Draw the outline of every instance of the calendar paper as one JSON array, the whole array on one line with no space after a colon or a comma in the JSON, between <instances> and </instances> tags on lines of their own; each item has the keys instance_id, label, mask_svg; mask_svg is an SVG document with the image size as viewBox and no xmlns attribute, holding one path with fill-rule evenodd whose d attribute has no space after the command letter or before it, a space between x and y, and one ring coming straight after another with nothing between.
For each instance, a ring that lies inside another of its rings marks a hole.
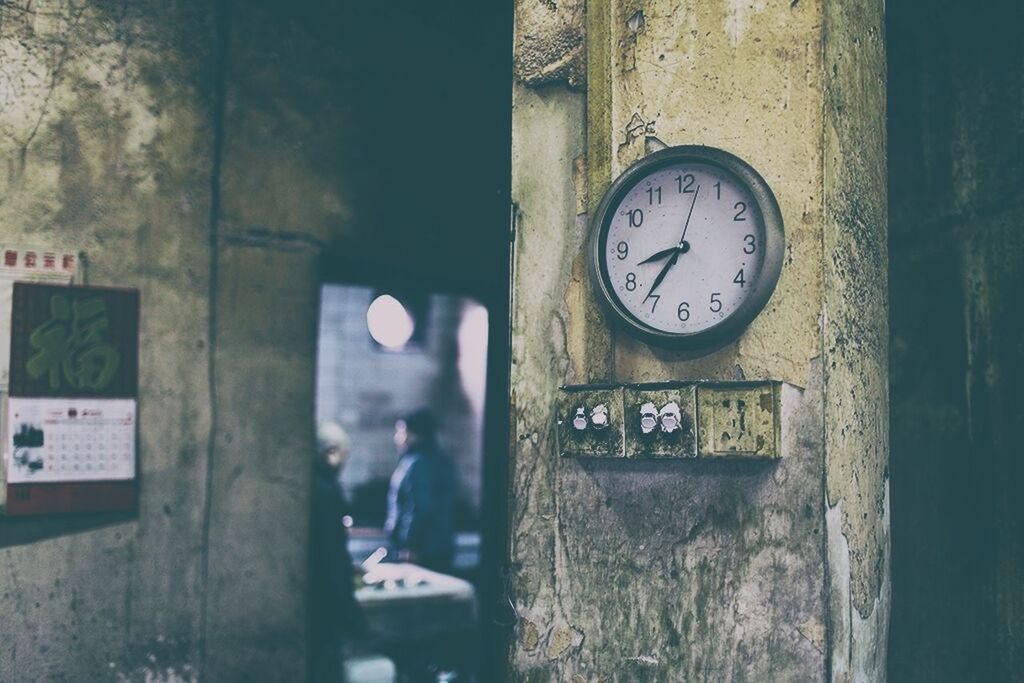
<instances>
[{"instance_id":1,"label":"calendar paper","mask_svg":"<svg viewBox=\"0 0 1024 683\"><path fill-rule=\"evenodd\" d=\"M93 481L134 479L135 473L136 399L12 398L8 400L7 479L9 484L49 482Z\"/></svg>"}]
</instances>

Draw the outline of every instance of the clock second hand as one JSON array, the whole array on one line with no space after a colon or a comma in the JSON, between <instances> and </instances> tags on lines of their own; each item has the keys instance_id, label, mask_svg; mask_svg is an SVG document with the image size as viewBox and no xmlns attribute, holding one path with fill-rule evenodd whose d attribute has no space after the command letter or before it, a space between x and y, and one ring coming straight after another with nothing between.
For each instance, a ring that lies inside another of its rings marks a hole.
<instances>
[{"instance_id":1,"label":"clock second hand","mask_svg":"<svg viewBox=\"0 0 1024 683\"><path fill-rule=\"evenodd\" d=\"M651 288L645 297L644 302L654 294L654 292L664 280L668 273L677 261L680 254L688 251L688 246L685 241L685 237L688 227L700 190L700 185L698 185L695 191L695 195L685 223L683 232L679 242L675 247L671 248L672 256L660 272L653 283ZM656 260L657 254L646 261Z\"/></svg>"}]
</instances>

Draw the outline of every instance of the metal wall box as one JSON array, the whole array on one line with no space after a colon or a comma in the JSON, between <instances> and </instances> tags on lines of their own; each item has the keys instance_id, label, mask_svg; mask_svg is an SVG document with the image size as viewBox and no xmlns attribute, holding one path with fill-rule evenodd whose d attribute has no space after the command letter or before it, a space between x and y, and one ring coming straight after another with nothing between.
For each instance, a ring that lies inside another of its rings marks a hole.
<instances>
[{"instance_id":1,"label":"metal wall box","mask_svg":"<svg viewBox=\"0 0 1024 683\"><path fill-rule=\"evenodd\" d=\"M697 454L695 445L696 415L695 385L689 384L666 383L659 385L629 385L623 389L625 445L626 458L694 458Z\"/></svg>"},{"instance_id":2,"label":"metal wall box","mask_svg":"<svg viewBox=\"0 0 1024 683\"><path fill-rule=\"evenodd\" d=\"M698 453L700 457L715 458L769 459L780 457L780 382L751 382L747 383L713 383L701 384L697 390L698 424Z\"/></svg>"},{"instance_id":3,"label":"metal wall box","mask_svg":"<svg viewBox=\"0 0 1024 683\"><path fill-rule=\"evenodd\" d=\"M556 411L558 451L562 457L623 457L622 388L614 385L585 385L563 387L559 394Z\"/></svg>"}]
</instances>

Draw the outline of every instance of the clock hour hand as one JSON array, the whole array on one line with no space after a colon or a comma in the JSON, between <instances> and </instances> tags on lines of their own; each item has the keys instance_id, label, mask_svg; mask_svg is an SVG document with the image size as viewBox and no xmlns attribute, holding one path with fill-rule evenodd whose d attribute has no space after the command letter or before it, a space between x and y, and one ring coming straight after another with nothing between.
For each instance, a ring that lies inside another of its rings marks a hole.
<instances>
[{"instance_id":1,"label":"clock hour hand","mask_svg":"<svg viewBox=\"0 0 1024 683\"><path fill-rule=\"evenodd\" d=\"M675 252L662 269L654 281L644 300L645 301L653 295L655 290L658 288L678 259L680 251L675 250Z\"/></svg>"},{"instance_id":2,"label":"clock hour hand","mask_svg":"<svg viewBox=\"0 0 1024 683\"><path fill-rule=\"evenodd\" d=\"M678 250L677 245L658 252L637 264L638 265L642 265L658 261L672 254Z\"/></svg>"}]
</instances>

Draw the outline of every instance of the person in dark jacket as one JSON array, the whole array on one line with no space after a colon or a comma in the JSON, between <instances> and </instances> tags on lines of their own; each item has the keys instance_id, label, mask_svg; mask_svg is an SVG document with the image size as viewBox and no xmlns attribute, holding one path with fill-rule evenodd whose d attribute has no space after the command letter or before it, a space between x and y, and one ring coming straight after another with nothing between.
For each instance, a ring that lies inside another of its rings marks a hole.
<instances>
[{"instance_id":1,"label":"person in dark jacket","mask_svg":"<svg viewBox=\"0 0 1024 683\"><path fill-rule=\"evenodd\" d=\"M317 429L317 451L313 464L312 500L310 542L310 604L311 675L312 681L336 683L343 680L342 654L345 636L360 636L365 630L363 615L354 596L354 566L347 546L348 534L342 520L348 509L337 478L348 452L349 440L342 428L334 423L323 423Z\"/></svg>"},{"instance_id":2,"label":"person in dark jacket","mask_svg":"<svg viewBox=\"0 0 1024 683\"><path fill-rule=\"evenodd\" d=\"M388 499L388 516L385 528L389 536L392 548L397 551L399 558L439 572L451 571L454 555L453 509L456 490L455 472L450 460L438 447L436 438L437 424L429 411L421 409L396 421L395 442L401 454L399 462L391 478Z\"/></svg>"}]
</instances>

